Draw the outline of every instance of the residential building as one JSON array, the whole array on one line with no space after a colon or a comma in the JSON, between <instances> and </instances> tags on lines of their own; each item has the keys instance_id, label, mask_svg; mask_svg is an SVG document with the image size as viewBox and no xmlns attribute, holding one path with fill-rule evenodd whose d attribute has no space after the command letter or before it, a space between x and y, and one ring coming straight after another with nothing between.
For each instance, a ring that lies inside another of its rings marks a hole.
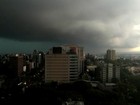
<instances>
[{"instance_id":1,"label":"residential building","mask_svg":"<svg viewBox=\"0 0 140 105\"><path fill-rule=\"evenodd\" d=\"M113 65L113 78L116 79L113 81L117 81L116 80L119 81L120 81L120 66L118 65Z\"/></svg>"},{"instance_id":2,"label":"residential building","mask_svg":"<svg viewBox=\"0 0 140 105\"><path fill-rule=\"evenodd\" d=\"M101 66L101 70L100 74L101 72L100 76L101 80L103 83L107 83L116 82L116 80L120 80L120 67L116 65L114 65L110 63L103 63Z\"/></svg>"},{"instance_id":3,"label":"residential building","mask_svg":"<svg viewBox=\"0 0 140 105\"><path fill-rule=\"evenodd\" d=\"M111 49L108 49L106 53L106 59L108 60L112 60L112 61L116 60L116 51Z\"/></svg>"}]
</instances>

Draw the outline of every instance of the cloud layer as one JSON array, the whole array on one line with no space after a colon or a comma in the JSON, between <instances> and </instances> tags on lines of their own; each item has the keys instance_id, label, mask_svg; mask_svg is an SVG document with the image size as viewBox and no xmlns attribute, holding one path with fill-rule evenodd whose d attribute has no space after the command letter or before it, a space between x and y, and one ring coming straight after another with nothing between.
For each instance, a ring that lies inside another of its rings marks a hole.
<instances>
[{"instance_id":1,"label":"cloud layer","mask_svg":"<svg viewBox=\"0 0 140 105\"><path fill-rule=\"evenodd\" d=\"M135 47L139 47L140 41L139 42L140 34L140 13L139 15L140 7L139 8L140 1L138 0L81 0L9 0L0 0L0 37L25 42L48 42L66 44L77 44L81 45L85 47L89 50L90 49L100 50L104 50L108 48L113 48L126 51L130 49Z\"/></svg>"}]
</instances>

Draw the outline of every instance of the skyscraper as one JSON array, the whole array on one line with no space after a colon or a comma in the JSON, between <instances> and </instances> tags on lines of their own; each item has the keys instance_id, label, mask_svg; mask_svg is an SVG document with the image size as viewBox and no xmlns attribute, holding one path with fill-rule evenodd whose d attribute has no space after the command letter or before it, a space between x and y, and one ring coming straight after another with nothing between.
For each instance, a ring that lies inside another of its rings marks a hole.
<instances>
[{"instance_id":1,"label":"skyscraper","mask_svg":"<svg viewBox=\"0 0 140 105\"><path fill-rule=\"evenodd\" d=\"M83 68L83 63L84 59L83 52L83 48L77 46L71 45L73 46L66 46L54 47L49 50L45 57L45 82L54 81L64 82L68 82L77 80L80 73L82 72Z\"/></svg>"}]
</instances>

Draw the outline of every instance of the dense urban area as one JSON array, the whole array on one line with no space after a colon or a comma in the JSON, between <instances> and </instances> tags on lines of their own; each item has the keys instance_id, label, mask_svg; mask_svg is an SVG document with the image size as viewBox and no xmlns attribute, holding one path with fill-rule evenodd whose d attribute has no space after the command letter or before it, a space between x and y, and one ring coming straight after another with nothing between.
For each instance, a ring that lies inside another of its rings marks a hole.
<instances>
[{"instance_id":1,"label":"dense urban area","mask_svg":"<svg viewBox=\"0 0 140 105\"><path fill-rule=\"evenodd\" d=\"M20 53L16 54L4 54L0 55L0 104L21 104L19 103L26 104L41 104L45 103L51 105L139 105L140 103L139 96L140 98L140 55L135 55L131 54L130 56L119 55L114 49L107 49L103 55L89 54L90 53L84 54L84 48L74 45L68 45L66 46L62 46L50 48L48 51L44 52L35 50L29 54L24 54Z\"/></svg>"}]
</instances>

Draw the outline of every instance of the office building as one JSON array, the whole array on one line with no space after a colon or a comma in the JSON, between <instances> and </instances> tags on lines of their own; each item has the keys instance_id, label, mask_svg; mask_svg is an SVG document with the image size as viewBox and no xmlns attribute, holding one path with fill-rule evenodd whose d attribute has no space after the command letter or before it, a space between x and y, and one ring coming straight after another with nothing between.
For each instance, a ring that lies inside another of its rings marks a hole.
<instances>
[{"instance_id":1,"label":"office building","mask_svg":"<svg viewBox=\"0 0 140 105\"><path fill-rule=\"evenodd\" d=\"M78 79L79 75L83 70L84 64L83 66L84 59L83 48L73 45L68 46L68 45L66 46L54 47L49 50L45 57L45 82L55 81L62 82L69 82L74 81Z\"/></svg>"}]
</instances>

